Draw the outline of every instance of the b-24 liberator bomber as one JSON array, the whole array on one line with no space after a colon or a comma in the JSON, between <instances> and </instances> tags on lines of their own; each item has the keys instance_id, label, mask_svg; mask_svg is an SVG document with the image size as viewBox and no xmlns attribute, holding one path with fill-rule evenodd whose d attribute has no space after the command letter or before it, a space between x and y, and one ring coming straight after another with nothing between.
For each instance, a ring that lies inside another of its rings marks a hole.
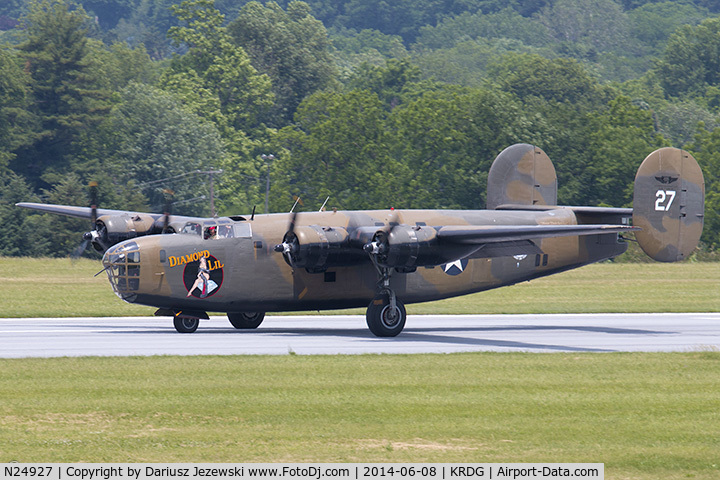
<instances>
[{"instance_id":1,"label":"b-24 liberator bomber","mask_svg":"<svg viewBox=\"0 0 720 480\"><path fill-rule=\"evenodd\" d=\"M557 177L552 162L539 147L517 143L498 154L488 175L487 210L411 210L329 211L200 218L68 206L21 203L17 206L90 219L95 227L83 237L104 254L102 262L115 294L127 302L157 307L156 315L172 316L177 332L193 333L210 312L225 312L235 329L257 329L267 312L367 307L366 318L370 331L381 338L398 336L406 322L405 304L454 297L526 281L615 257L627 250L626 236L632 234L649 257L666 263L685 259L696 247L702 232L704 211L704 179L699 165L687 151L664 147L648 155L635 175L633 208L557 206Z\"/></svg>"}]
</instances>

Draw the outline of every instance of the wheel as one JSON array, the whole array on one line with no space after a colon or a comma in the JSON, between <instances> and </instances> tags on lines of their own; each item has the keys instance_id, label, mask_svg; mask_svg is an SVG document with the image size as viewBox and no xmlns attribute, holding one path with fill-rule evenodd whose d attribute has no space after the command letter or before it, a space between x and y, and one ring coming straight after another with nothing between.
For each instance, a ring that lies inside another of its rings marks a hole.
<instances>
[{"instance_id":1,"label":"wheel","mask_svg":"<svg viewBox=\"0 0 720 480\"><path fill-rule=\"evenodd\" d=\"M199 318L189 317L183 317L175 316L173 321L175 329L180 333L192 333L196 331L199 325Z\"/></svg>"},{"instance_id":2,"label":"wheel","mask_svg":"<svg viewBox=\"0 0 720 480\"><path fill-rule=\"evenodd\" d=\"M233 313L228 313L227 315L230 322L236 329L255 329L263 322L265 314L264 312L235 312Z\"/></svg>"},{"instance_id":3,"label":"wheel","mask_svg":"<svg viewBox=\"0 0 720 480\"><path fill-rule=\"evenodd\" d=\"M366 319L368 327L373 334L379 337L392 337L396 336L403 330L406 320L406 309L402 303L396 298L396 305L394 313L391 308L388 295L375 297L368 307L366 314Z\"/></svg>"}]
</instances>

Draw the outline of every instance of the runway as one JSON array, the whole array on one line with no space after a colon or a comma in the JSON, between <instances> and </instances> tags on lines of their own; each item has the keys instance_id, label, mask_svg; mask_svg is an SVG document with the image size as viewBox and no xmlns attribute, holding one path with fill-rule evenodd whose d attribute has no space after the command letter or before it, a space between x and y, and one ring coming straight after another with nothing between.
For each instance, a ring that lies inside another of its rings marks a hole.
<instances>
[{"instance_id":1,"label":"runway","mask_svg":"<svg viewBox=\"0 0 720 480\"><path fill-rule=\"evenodd\" d=\"M268 316L258 330L235 330L224 317L214 317L202 323L194 334L180 334L175 331L169 317L48 318L0 319L0 358L86 356L213 355L275 354L399 354L495 351L500 352L595 352L720 351L720 313L666 314L574 314L552 315L409 315L404 331L396 338L376 338L366 328L364 316L313 315L309 316Z\"/></svg>"}]
</instances>

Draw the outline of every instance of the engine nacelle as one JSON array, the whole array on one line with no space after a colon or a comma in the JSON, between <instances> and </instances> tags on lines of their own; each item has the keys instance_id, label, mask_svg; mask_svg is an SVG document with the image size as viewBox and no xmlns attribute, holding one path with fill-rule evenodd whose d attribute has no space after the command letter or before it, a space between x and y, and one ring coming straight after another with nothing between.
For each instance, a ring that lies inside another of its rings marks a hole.
<instances>
[{"instance_id":1,"label":"engine nacelle","mask_svg":"<svg viewBox=\"0 0 720 480\"><path fill-rule=\"evenodd\" d=\"M156 227L156 221L152 216L145 214L130 215L128 214L121 214L119 215L105 215L98 218L96 224L96 233L90 232L92 245L97 250L102 252L111 246L122 241L144 235L162 232L162 225L158 230Z\"/></svg>"},{"instance_id":2,"label":"engine nacelle","mask_svg":"<svg viewBox=\"0 0 720 480\"><path fill-rule=\"evenodd\" d=\"M387 235L387 250L381 263L399 270L407 270L414 269L418 266L426 265L428 261L434 264L434 260L426 257L436 257L437 234L435 228L424 226L416 226L412 227L403 225L394 227Z\"/></svg>"},{"instance_id":3,"label":"engine nacelle","mask_svg":"<svg viewBox=\"0 0 720 480\"><path fill-rule=\"evenodd\" d=\"M373 255L379 265L396 269L401 272L410 272L421 266L436 266L455 261L472 253L480 247L476 245L444 245L440 248L436 229L428 226L419 226L397 225L388 232L383 230L377 231L372 241L363 247L366 252Z\"/></svg>"},{"instance_id":4,"label":"engine nacelle","mask_svg":"<svg viewBox=\"0 0 720 480\"><path fill-rule=\"evenodd\" d=\"M283 240L283 244L276 245L275 250L284 253L285 260L293 267L303 268L312 273L316 273L324 271L331 267L347 266L354 265L367 260L367 256L359 249L351 247L349 235L346 229L339 227L323 227L314 225L297 227L292 232L288 232Z\"/></svg>"}]
</instances>

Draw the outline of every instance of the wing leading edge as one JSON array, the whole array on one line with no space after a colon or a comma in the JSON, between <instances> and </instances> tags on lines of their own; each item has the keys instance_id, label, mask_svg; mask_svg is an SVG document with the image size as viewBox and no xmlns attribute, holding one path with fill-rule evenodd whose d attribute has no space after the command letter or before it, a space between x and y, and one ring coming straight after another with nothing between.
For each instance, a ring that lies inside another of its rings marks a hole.
<instances>
[{"instance_id":1,"label":"wing leading edge","mask_svg":"<svg viewBox=\"0 0 720 480\"><path fill-rule=\"evenodd\" d=\"M26 202L15 203L15 206L30 209L50 213L68 216L88 219L92 218L92 211L90 207L83 207L63 205L46 204ZM140 212L107 209L97 208L97 216L110 215L136 215ZM159 217L163 214L148 214Z\"/></svg>"}]
</instances>

